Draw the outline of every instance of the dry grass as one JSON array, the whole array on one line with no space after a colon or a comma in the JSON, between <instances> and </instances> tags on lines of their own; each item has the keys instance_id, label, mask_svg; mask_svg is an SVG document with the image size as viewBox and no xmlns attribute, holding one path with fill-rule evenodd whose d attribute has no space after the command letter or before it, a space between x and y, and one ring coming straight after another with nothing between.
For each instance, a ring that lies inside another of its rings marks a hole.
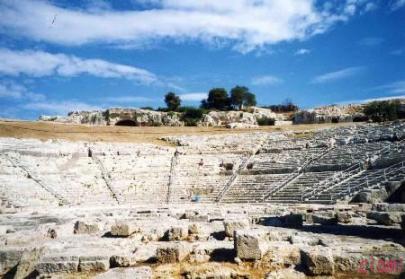
<instances>
[{"instance_id":1,"label":"dry grass","mask_svg":"<svg viewBox=\"0 0 405 279\"><path fill-rule=\"evenodd\" d=\"M89 141L93 142L97 141L112 142L152 143L157 144L168 144L159 139L164 136L183 135L206 135L227 134L248 133L262 131L270 132L291 131L299 132L330 127L354 125L350 123L334 124L300 125L272 126L265 126L254 129L234 129L234 130L223 128L201 127L134 127L112 126L94 126L66 124L47 122L10 121L0 121L0 137L29 138L33 138L42 140L57 139L62 139L70 141Z\"/></svg>"}]
</instances>

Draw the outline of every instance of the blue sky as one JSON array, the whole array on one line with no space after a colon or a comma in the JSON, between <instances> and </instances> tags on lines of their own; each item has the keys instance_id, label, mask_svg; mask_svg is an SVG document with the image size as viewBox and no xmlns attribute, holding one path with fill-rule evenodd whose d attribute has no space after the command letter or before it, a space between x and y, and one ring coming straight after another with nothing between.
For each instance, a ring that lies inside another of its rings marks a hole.
<instances>
[{"instance_id":1,"label":"blue sky","mask_svg":"<svg viewBox=\"0 0 405 279\"><path fill-rule=\"evenodd\" d=\"M0 0L0 117L34 119L43 114L64 114L73 110L89 110L112 107L164 106L163 97L170 90L180 95L185 105L198 105L212 87L223 87L229 90L236 85L245 85L255 94L260 105L277 104L288 98L304 108L335 103L361 102L365 100L405 96L405 0L336 0L332 1L306 0L136 0L105 1L99 0Z\"/></svg>"}]
</instances>

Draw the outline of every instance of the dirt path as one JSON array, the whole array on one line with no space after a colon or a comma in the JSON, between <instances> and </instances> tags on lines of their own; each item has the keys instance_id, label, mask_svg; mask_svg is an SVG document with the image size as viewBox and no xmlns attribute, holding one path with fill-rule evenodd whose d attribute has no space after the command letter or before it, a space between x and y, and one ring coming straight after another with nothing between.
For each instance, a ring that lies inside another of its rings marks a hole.
<instances>
[{"instance_id":1,"label":"dirt path","mask_svg":"<svg viewBox=\"0 0 405 279\"><path fill-rule=\"evenodd\" d=\"M62 139L72 141L85 141L124 142L144 143L167 144L159 138L166 136L175 135L211 135L220 134L262 132L298 131L314 130L322 128L341 126L353 125L352 123L330 124L308 125L272 126L265 126L254 129L236 129L232 130L224 128L200 127L142 127L94 126L82 125L64 124L48 122L8 121L0 121L0 137L33 138L42 140L55 139Z\"/></svg>"}]
</instances>

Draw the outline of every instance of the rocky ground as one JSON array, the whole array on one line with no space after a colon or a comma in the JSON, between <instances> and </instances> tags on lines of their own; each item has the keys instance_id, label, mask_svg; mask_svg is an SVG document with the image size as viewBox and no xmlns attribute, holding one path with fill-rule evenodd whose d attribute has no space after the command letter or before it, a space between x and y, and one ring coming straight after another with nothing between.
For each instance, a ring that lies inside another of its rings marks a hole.
<instances>
[{"instance_id":1,"label":"rocky ground","mask_svg":"<svg viewBox=\"0 0 405 279\"><path fill-rule=\"evenodd\" d=\"M336 205L332 206L304 205L279 206L275 205L206 205L190 204L162 207L136 206L56 208L33 210L4 209L0 217L0 272L7 278L24 278L29 275L40 278L350 278L397 278L404 275L405 243L405 204L353 205Z\"/></svg>"}]
</instances>

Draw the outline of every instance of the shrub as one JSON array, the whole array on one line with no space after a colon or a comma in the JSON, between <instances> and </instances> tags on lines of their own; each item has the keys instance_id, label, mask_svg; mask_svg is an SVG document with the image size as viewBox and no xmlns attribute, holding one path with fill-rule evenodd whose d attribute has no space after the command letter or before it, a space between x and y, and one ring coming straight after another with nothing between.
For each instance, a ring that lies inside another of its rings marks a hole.
<instances>
[{"instance_id":1,"label":"shrub","mask_svg":"<svg viewBox=\"0 0 405 279\"><path fill-rule=\"evenodd\" d=\"M183 112L182 117L181 115L181 120L184 121L186 126L196 126L198 121L200 121L203 116L204 112L204 110L202 109L191 107L182 107L178 110Z\"/></svg>"},{"instance_id":2,"label":"shrub","mask_svg":"<svg viewBox=\"0 0 405 279\"><path fill-rule=\"evenodd\" d=\"M104 120L108 121L110 116L109 114L109 110L104 111L102 113L103 118L104 116Z\"/></svg>"},{"instance_id":3,"label":"shrub","mask_svg":"<svg viewBox=\"0 0 405 279\"><path fill-rule=\"evenodd\" d=\"M278 104L280 105L274 105L266 106L263 108L268 108L272 110L273 112L280 113L295 112L299 110L299 108L297 105L291 104L287 105L283 104Z\"/></svg>"},{"instance_id":4,"label":"shrub","mask_svg":"<svg viewBox=\"0 0 405 279\"><path fill-rule=\"evenodd\" d=\"M375 101L367 104L364 108L364 114L370 118L373 122L377 122L390 121L396 120L404 117L404 115L401 111L400 109L401 105L399 101L400 100L389 100L387 101Z\"/></svg>"},{"instance_id":5,"label":"shrub","mask_svg":"<svg viewBox=\"0 0 405 279\"><path fill-rule=\"evenodd\" d=\"M273 118L269 118L264 116L258 119L257 120L258 125L261 126L271 126L275 124L275 120Z\"/></svg>"},{"instance_id":6,"label":"shrub","mask_svg":"<svg viewBox=\"0 0 405 279\"><path fill-rule=\"evenodd\" d=\"M156 110L156 111L163 112L167 112L170 110L168 108L160 107L159 106Z\"/></svg>"},{"instance_id":7,"label":"shrub","mask_svg":"<svg viewBox=\"0 0 405 279\"><path fill-rule=\"evenodd\" d=\"M357 115L353 117L353 122L367 122L369 119L369 117L365 115Z\"/></svg>"},{"instance_id":8,"label":"shrub","mask_svg":"<svg viewBox=\"0 0 405 279\"><path fill-rule=\"evenodd\" d=\"M273 112L280 113L295 112L299 110L299 107L293 103L290 99L286 99L282 104L266 106L264 106L264 108L268 108L272 110Z\"/></svg>"},{"instance_id":9,"label":"shrub","mask_svg":"<svg viewBox=\"0 0 405 279\"><path fill-rule=\"evenodd\" d=\"M149 106L145 106L147 107L142 107L139 109L148 110L154 110L154 108Z\"/></svg>"}]
</instances>

